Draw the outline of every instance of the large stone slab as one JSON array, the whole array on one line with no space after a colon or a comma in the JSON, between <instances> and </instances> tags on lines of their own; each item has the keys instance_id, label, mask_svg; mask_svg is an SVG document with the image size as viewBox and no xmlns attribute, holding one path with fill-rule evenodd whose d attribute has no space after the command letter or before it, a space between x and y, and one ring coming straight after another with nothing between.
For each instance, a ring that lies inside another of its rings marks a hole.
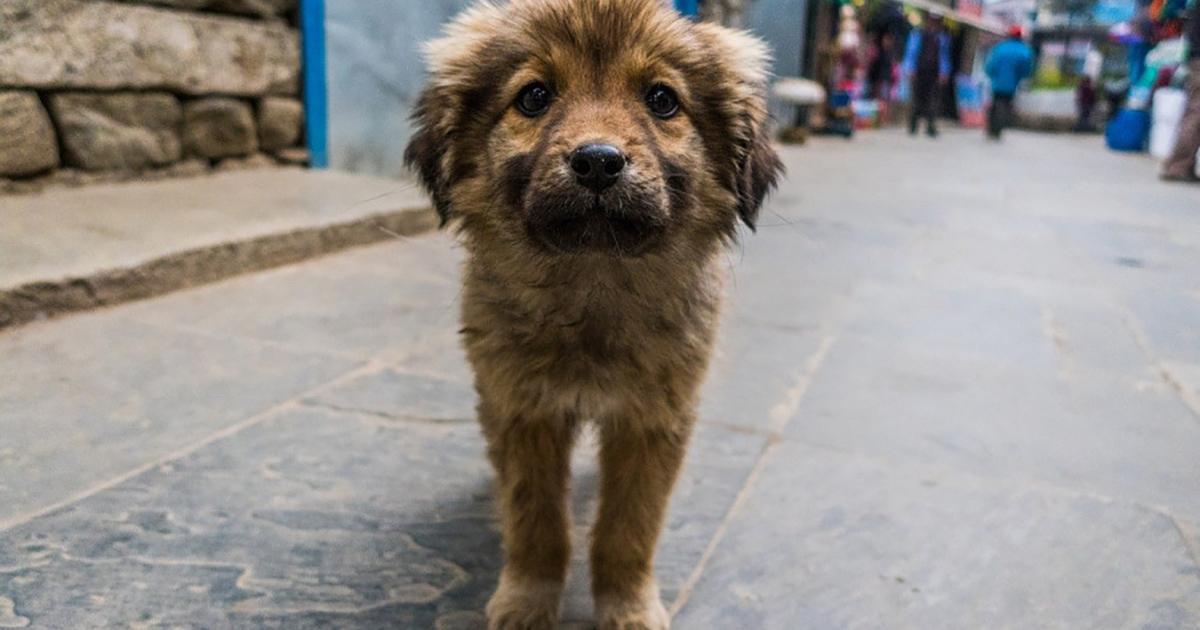
<instances>
[{"instance_id":1,"label":"large stone slab","mask_svg":"<svg viewBox=\"0 0 1200 630\"><path fill-rule=\"evenodd\" d=\"M119 311L104 311L49 325L35 325L0 335L0 499L0 523L46 507L186 446L351 370L358 362L247 342L169 330L131 320Z\"/></svg>"},{"instance_id":2,"label":"large stone slab","mask_svg":"<svg viewBox=\"0 0 1200 630\"><path fill-rule=\"evenodd\" d=\"M901 461L930 462L979 475L1030 480L1169 508L1192 519L1200 518L1200 458L1200 425L1171 388L1160 382L1156 373L1144 365L1130 365L1125 373L1087 371L1082 363L1061 376L1056 366L1012 365L961 356L899 341L843 335L834 346L787 429L787 435L809 442Z\"/></svg>"},{"instance_id":3,"label":"large stone slab","mask_svg":"<svg viewBox=\"0 0 1200 630\"><path fill-rule=\"evenodd\" d=\"M0 601L13 601L14 615L48 627L126 626L136 622L164 625L187 624L215 627L480 628L483 607L495 584L502 556L489 493L492 475L477 426L473 422L441 424L390 420L344 412L298 410L287 412L85 500L0 535ZM702 427L676 492L661 547L657 570L669 602L692 572L741 487L764 438ZM577 557L564 617L579 621L590 619L586 563L586 529L596 505L593 455L586 446L579 451L575 505L578 517Z\"/></svg>"},{"instance_id":4,"label":"large stone slab","mask_svg":"<svg viewBox=\"0 0 1200 630\"><path fill-rule=\"evenodd\" d=\"M281 415L73 506L0 535L0 597L15 601L15 609L36 627L126 627L140 623L167 626L300 628L363 627L433 628L438 617L480 611L495 582L501 556L489 499L490 473L477 429L471 425L388 424L351 415L300 411Z\"/></svg>"},{"instance_id":5,"label":"large stone slab","mask_svg":"<svg viewBox=\"0 0 1200 630\"><path fill-rule=\"evenodd\" d=\"M1170 516L1132 504L1019 484L990 482L933 467L874 460L787 442L779 444L677 620L679 628L915 628L1168 628L1182 630L1200 625L1200 572Z\"/></svg>"},{"instance_id":6,"label":"large stone slab","mask_svg":"<svg viewBox=\"0 0 1200 630\"><path fill-rule=\"evenodd\" d=\"M855 307L845 326L846 333L887 340L900 340L913 347L922 347L956 356L982 358L1000 366L1045 369L1054 364L1054 346L1043 332L1042 311L1037 301L1021 290L991 282L947 279L941 274L935 277L906 282L864 282L856 288L854 295Z\"/></svg>"},{"instance_id":7,"label":"large stone slab","mask_svg":"<svg viewBox=\"0 0 1200 630\"><path fill-rule=\"evenodd\" d=\"M457 365L441 371L437 366L465 361L457 343L457 282L453 275L430 277L416 271L436 259L451 260L448 238L426 235L400 243L383 244L323 259L238 278L172 296L169 301L130 305L129 313L138 319L221 335L234 335L288 348L364 360L373 358L386 361L405 360L405 371L446 378ZM389 407L406 391L381 374L363 380L376 384L360 392L383 406L355 407L382 413L398 411ZM214 302L225 304L227 308L209 309ZM468 387L467 398L474 397Z\"/></svg>"},{"instance_id":8,"label":"large stone slab","mask_svg":"<svg viewBox=\"0 0 1200 630\"><path fill-rule=\"evenodd\" d=\"M112 2L75 0L9 0L0 6L0 86L47 88L164 88L191 94L216 93L240 95L297 94L300 63L298 33L280 21L261 22Z\"/></svg>"},{"instance_id":9,"label":"large stone slab","mask_svg":"<svg viewBox=\"0 0 1200 630\"><path fill-rule=\"evenodd\" d=\"M116 94L58 93L51 96L50 105L58 125L68 164L89 170L139 169L165 165L180 159L182 154L179 132L182 116L180 102L174 96L166 93L124 93Z\"/></svg>"},{"instance_id":10,"label":"large stone slab","mask_svg":"<svg viewBox=\"0 0 1200 630\"><path fill-rule=\"evenodd\" d=\"M33 174L56 167L60 161L55 133L50 120L38 97L34 92L20 91L0 91L0 176L19 176Z\"/></svg>"}]
</instances>

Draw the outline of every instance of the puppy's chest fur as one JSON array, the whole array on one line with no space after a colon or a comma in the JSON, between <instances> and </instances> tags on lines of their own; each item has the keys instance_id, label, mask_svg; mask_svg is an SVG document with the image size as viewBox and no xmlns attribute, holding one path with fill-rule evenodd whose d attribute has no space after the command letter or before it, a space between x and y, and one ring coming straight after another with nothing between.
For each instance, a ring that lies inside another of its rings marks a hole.
<instances>
[{"instance_id":1,"label":"puppy's chest fur","mask_svg":"<svg viewBox=\"0 0 1200 630\"><path fill-rule=\"evenodd\" d=\"M467 264L463 298L463 336L468 355L476 369L479 387L508 393L519 406L537 405L557 413L603 416L648 404L650 399L682 411L692 406L696 383L703 377L719 315L721 280L718 266L704 262L688 269L656 269L649 263L618 261L568 264L534 273L506 273L475 257Z\"/></svg>"}]
</instances>

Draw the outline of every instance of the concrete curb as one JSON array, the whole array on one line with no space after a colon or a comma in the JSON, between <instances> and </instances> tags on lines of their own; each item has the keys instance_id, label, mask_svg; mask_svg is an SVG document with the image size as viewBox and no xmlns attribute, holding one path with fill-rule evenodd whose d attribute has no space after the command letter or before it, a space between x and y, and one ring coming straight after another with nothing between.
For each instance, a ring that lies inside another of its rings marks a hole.
<instances>
[{"instance_id":1,"label":"concrete curb","mask_svg":"<svg viewBox=\"0 0 1200 630\"><path fill-rule=\"evenodd\" d=\"M103 270L85 276L32 282L11 288L0 288L0 330L66 314L160 295L185 288L209 283L237 275L289 264L353 247L374 243L398 236L409 236L433 230L438 222L431 209L408 209L378 213L344 222L310 227L196 248L151 259L131 267Z\"/></svg>"}]
</instances>

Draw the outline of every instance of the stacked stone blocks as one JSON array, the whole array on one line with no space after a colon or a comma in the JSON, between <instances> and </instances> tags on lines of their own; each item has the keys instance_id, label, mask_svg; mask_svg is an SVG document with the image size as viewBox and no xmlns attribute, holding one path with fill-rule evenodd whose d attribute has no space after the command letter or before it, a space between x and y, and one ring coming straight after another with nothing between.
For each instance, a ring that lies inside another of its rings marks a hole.
<instances>
[{"instance_id":1,"label":"stacked stone blocks","mask_svg":"<svg viewBox=\"0 0 1200 630\"><path fill-rule=\"evenodd\" d=\"M47 182L75 182L186 174L278 163L303 163L303 107L300 100L300 48L296 25L297 0L5 0L0 3L0 192L36 188Z\"/></svg>"}]
</instances>

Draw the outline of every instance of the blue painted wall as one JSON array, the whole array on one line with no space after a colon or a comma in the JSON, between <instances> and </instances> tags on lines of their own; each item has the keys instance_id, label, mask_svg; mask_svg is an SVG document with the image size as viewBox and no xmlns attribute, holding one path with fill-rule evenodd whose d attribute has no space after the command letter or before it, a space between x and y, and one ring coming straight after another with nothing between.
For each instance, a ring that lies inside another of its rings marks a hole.
<instances>
[{"instance_id":1,"label":"blue painted wall","mask_svg":"<svg viewBox=\"0 0 1200 630\"><path fill-rule=\"evenodd\" d=\"M395 177L403 172L402 152L412 130L407 118L423 81L424 72L419 45L437 35L442 24L468 4L471 0L324 0L328 118L328 155L331 168ZM775 50L775 72L779 75L799 74L806 0L756 0L748 17L747 25L766 39ZM789 114L784 110L775 114L785 119Z\"/></svg>"},{"instance_id":2,"label":"blue painted wall","mask_svg":"<svg viewBox=\"0 0 1200 630\"><path fill-rule=\"evenodd\" d=\"M327 67L330 116L329 121L330 166L338 169L396 177L403 171L402 153L411 131L408 119L409 112L423 81L424 73L420 44L436 36L442 24L468 4L468 0L326 0Z\"/></svg>"},{"instance_id":3,"label":"blue painted wall","mask_svg":"<svg viewBox=\"0 0 1200 630\"><path fill-rule=\"evenodd\" d=\"M774 59L773 64L773 71L776 76L800 76L803 61L804 37L806 26L806 15L808 3L815 0L756 0L751 6L746 19L746 26L768 42L771 47ZM794 113L790 106L785 106L779 103L772 103L771 110L776 119L784 123L790 123Z\"/></svg>"}]
</instances>

